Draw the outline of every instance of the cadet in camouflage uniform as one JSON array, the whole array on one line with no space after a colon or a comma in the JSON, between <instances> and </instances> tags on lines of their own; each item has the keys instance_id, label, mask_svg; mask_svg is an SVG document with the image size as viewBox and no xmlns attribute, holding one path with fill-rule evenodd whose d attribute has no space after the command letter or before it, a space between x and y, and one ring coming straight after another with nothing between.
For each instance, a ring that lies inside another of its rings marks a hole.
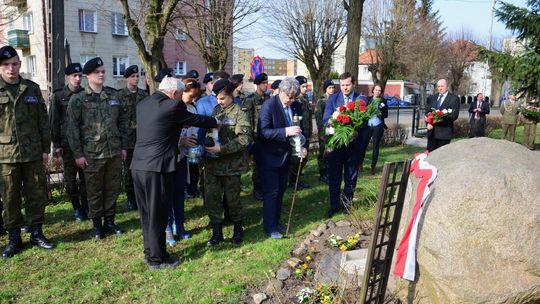
<instances>
[{"instance_id":1,"label":"cadet in camouflage uniform","mask_svg":"<svg viewBox=\"0 0 540 304\"><path fill-rule=\"evenodd\" d=\"M125 161L123 161L123 179L125 190L127 194L127 204L129 210L136 210L137 208L134 191L133 182L129 168L132 159L136 138L136 129L137 125L136 116L136 105L139 101L148 96L147 92L139 88L138 89L139 77L139 69L137 65L132 65L124 70L124 78L126 78L127 85L124 89L119 90L117 94L118 98L121 103L122 111L126 117L125 121L127 124L124 128L127 132L127 144L126 148L127 156Z\"/></svg>"},{"instance_id":2,"label":"cadet in camouflage uniform","mask_svg":"<svg viewBox=\"0 0 540 304\"><path fill-rule=\"evenodd\" d=\"M222 121L222 126L219 130L219 140L211 147L206 147L206 152L217 154L217 158L207 157L205 161L205 205L209 216L213 234L207 244L211 246L220 243L223 239L222 224L224 217L223 194L227 203L230 217L234 224L234 230L232 238L233 244L240 244L243 239L243 209L240 203L240 176L248 170L248 161L247 146L252 140L252 128L247 114L238 105L233 102L233 96L234 86L229 80L223 79L216 82L213 87L213 92L217 96L218 106L214 108L213 116Z\"/></svg>"},{"instance_id":3,"label":"cadet in camouflage uniform","mask_svg":"<svg viewBox=\"0 0 540 304\"><path fill-rule=\"evenodd\" d=\"M45 249L51 249L55 246L43 236L42 227L44 217L45 205L47 201L45 169L50 151L51 130L45 103L39 86L35 83L20 76L21 61L15 49L10 46L5 46L0 49L0 196L4 202L2 214L5 228L9 235L9 242L2 254L3 257L11 257L20 252L23 248L20 229L23 224L21 193L25 195L25 208L26 222L30 228L31 235L30 239L31 243Z\"/></svg>"},{"instance_id":4,"label":"cadet in camouflage uniform","mask_svg":"<svg viewBox=\"0 0 540 304\"><path fill-rule=\"evenodd\" d=\"M535 144L536 130L538 121L534 119L532 119L522 115L522 121L524 125L524 134L523 145L530 149L531 150L535 150ZM529 99L524 105L525 106L531 105L533 106L537 106L534 100L533 99Z\"/></svg>"},{"instance_id":5,"label":"cadet in camouflage uniform","mask_svg":"<svg viewBox=\"0 0 540 304\"><path fill-rule=\"evenodd\" d=\"M327 101L330 95L334 94L335 87L332 80L326 80L323 85L323 91L325 92L318 100L316 106L315 113L315 118L317 126L318 140L319 146L317 160L320 176L320 180L325 183L328 183L327 166L327 159L325 151L326 146L326 142L325 127L323 123L323 116Z\"/></svg>"},{"instance_id":6,"label":"cadet in camouflage uniform","mask_svg":"<svg viewBox=\"0 0 540 304\"><path fill-rule=\"evenodd\" d=\"M313 126L312 119L313 119L311 106L306 95L308 86L307 82L307 78L303 76L297 76L295 79L299 82L300 86L300 93L296 102L300 102L302 110L303 115L301 123L302 132L306 140L304 146L309 152L309 140L312 134ZM300 164L300 157L292 157L291 162L289 178L289 186L294 188L297 177L298 167ZM310 188L308 184L303 182L299 178L297 190L300 190ZM306 164L309 156L306 156L304 161L301 163L302 167L300 171L300 176L302 173L302 171Z\"/></svg>"},{"instance_id":7,"label":"cadet in camouflage uniform","mask_svg":"<svg viewBox=\"0 0 540 304\"><path fill-rule=\"evenodd\" d=\"M259 112L264 101L271 97L266 93L268 82L268 77L266 73L261 73L255 78L253 82L256 86L256 92L249 95L245 98L242 106L242 110L246 112L248 115L252 129L253 134L256 134L256 128L259 115ZM254 197L258 200L262 200L262 188L260 180L259 172L255 163L253 163L252 181L253 185L253 193Z\"/></svg>"},{"instance_id":8,"label":"cadet in camouflage uniform","mask_svg":"<svg viewBox=\"0 0 540 304\"><path fill-rule=\"evenodd\" d=\"M232 83L235 88L233 93L234 99L234 103L238 104L238 105L242 106L246 97L246 96L243 90L243 81L244 75L242 74L233 74L230 79Z\"/></svg>"},{"instance_id":9,"label":"cadet in camouflage uniform","mask_svg":"<svg viewBox=\"0 0 540 304\"><path fill-rule=\"evenodd\" d=\"M66 189L74 210L74 216L77 221L81 221L87 218L87 197L83 170L77 167L66 136L68 116L67 110L70 98L75 93L81 90L82 66L78 63L72 63L65 68L65 72L67 84L64 88L58 89L54 91L50 101L50 107L49 111L50 115L52 134L53 150L56 157L61 157L64 170L63 178L66 185ZM77 183L77 175L79 179Z\"/></svg>"},{"instance_id":10,"label":"cadet in camouflage uniform","mask_svg":"<svg viewBox=\"0 0 540 304\"><path fill-rule=\"evenodd\" d=\"M83 72L87 76L88 84L84 90L72 96L68 108L69 118L68 140L78 166L84 170L88 196L89 210L88 216L92 219L94 227L93 233L94 239L101 239L105 236L105 232L116 234L124 232L115 224L116 200L121 188L121 178L122 160L126 160L126 149L127 145L126 136L126 117L122 111L121 104L116 95L116 90L103 86L105 79L105 70L102 59L96 56L84 65ZM104 216L104 226L101 220Z\"/></svg>"}]
</instances>

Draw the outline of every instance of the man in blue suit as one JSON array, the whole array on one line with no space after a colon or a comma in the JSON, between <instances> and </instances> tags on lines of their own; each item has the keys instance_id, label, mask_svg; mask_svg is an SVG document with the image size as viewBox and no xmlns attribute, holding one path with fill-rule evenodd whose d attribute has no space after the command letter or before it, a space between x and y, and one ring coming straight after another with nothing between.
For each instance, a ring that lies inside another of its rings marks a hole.
<instances>
[{"instance_id":1,"label":"man in blue suit","mask_svg":"<svg viewBox=\"0 0 540 304\"><path fill-rule=\"evenodd\" d=\"M283 226L279 223L279 219L282 205L283 195L286 189L290 166L291 146L289 143L289 137L299 135L302 131L300 126L292 126L292 120L294 115L301 115L296 108L292 109L291 106L296 99L299 91L299 86L298 81L293 78L287 77L279 85L280 93L272 97L263 103L259 115L257 130L257 137L254 146L254 156L257 166L263 174L260 175L262 185L263 203L263 223L265 231L271 238L279 239L283 237Z\"/></svg>"},{"instance_id":2,"label":"man in blue suit","mask_svg":"<svg viewBox=\"0 0 540 304\"><path fill-rule=\"evenodd\" d=\"M327 213L327 217L331 217L340 210L341 182L344 181L344 185L343 192L344 196L343 201L343 211L348 214L356 186L360 156L367 147L368 129L367 124L361 128L357 129L357 136L349 145L331 151L328 156L328 165L329 193L331 206ZM359 94L353 91L355 79L348 71L339 76L340 89L341 91L330 96L326 105L323 116L323 125L328 125L328 122L335 110L339 107L359 98Z\"/></svg>"}]
</instances>

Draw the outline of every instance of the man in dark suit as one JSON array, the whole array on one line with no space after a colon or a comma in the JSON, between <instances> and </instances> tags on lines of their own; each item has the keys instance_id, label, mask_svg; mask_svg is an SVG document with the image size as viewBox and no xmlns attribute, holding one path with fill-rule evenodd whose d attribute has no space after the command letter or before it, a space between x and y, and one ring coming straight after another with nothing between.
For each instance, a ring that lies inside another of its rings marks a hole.
<instances>
[{"instance_id":1,"label":"man in dark suit","mask_svg":"<svg viewBox=\"0 0 540 304\"><path fill-rule=\"evenodd\" d=\"M453 122L458 118L459 114L460 102L458 97L448 91L448 84L446 79L439 79L437 83L437 88L438 94L430 96L427 101L426 116L434 109L438 110L451 109L452 113L441 121L434 124L427 123L428 134L427 149L430 152L446 144L450 143L453 133Z\"/></svg>"},{"instance_id":2,"label":"man in dark suit","mask_svg":"<svg viewBox=\"0 0 540 304\"><path fill-rule=\"evenodd\" d=\"M279 222L282 204L283 195L286 189L290 166L291 148L289 141L289 137L299 135L302 131L300 126L292 126L293 115L302 115L296 110L290 107L296 99L299 91L299 86L298 81L293 78L287 77L279 85L280 93L272 97L263 103L259 115L257 129L257 137L254 146L254 156L257 166L263 174L260 175L262 185L263 203L263 223L265 231L270 237L278 239L283 237L283 227Z\"/></svg>"},{"instance_id":3,"label":"man in dark suit","mask_svg":"<svg viewBox=\"0 0 540 304\"><path fill-rule=\"evenodd\" d=\"M356 130L358 135L349 145L331 151L328 156L328 172L330 204L330 208L327 213L327 217L331 217L340 210L341 185L342 179L344 182L344 186L343 190L344 196L343 206L344 212L348 213L356 186L360 156L364 153L367 146L368 129L366 121L365 126ZM339 76L340 89L341 91L330 96L325 108L323 118L323 124L326 126L333 113L339 107L359 98L359 94L353 91L354 83L354 78L350 73L346 72Z\"/></svg>"},{"instance_id":4,"label":"man in dark suit","mask_svg":"<svg viewBox=\"0 0 540 304\"><path fill-rule=\"evenodd\" d=\"M135 187L135 194L139 209L143 234L145 259L150 269L173 268L180 263L171 259L166 251L166 243L165 230L167 223L169 203L173 191L175 171L177 169L178 143L179 133L183 125L188 125L207 128L215 128L219 122L214 118L189 113L185 105L181 100L184 85L181 80L166 76L159 85L159 91L137 103L136 114L138 124L137 129L137 137L132 162L130 167Z\"/></svg>"},{"instance_id":5,"label":"man in dark suit","mask_svg":"<svg viewBox=\"0 0 540 304\"><path fill-rule=\"evenodd\" d=\"M481 137L485 136L486 115L490 113L490 109L489 102L485 101L482 93L478 93L476 96L476 100L472 102L469 108L470 118L470 128L469 137Z\"/></svg>"}]
</instances>

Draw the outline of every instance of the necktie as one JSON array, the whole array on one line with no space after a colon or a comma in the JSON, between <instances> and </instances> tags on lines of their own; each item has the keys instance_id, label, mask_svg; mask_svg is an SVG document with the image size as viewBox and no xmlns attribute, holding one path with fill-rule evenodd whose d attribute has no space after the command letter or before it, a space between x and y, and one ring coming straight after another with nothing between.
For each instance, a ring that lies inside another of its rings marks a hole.
<instances>
[{"instance_id":1,"label":"necktie","mask_svg":"<svg viewBox=\"0 0 540 304\"><path fill-rule=\"evenodd\" d=\"M481 109L481 101L477 102L477 110L479 110ZM480 116L479 111L477 111L475 114L475 118L478 119L479 119Z\"/></svg>"},{"instance_id":2,"label":"necktie","mask_svg":"<svg viewBox=\"0 0 540 304\"><path fill-rule=\"evenodd\" d=\"M440 94L437 100L436 107L437 109L441 106L442 100L443 95L441 94Z\"/></svg>"},{"instance_id":3,"label":"necktie","mask_svg":"<svg viewBox=\"0 0 540 304\"><path fill-rule=\"evenodd\" d=\"M344 96L344 106L345 104L346 106L349 101L349 96L345 95Z\"/></svg>"},{"instance_id":4,"label":"necktie","mask_svg":"<svg viewBox=\"0 0 540 304\"><path fill-rule=\"evenodd\" d=\"M289 127L290 126L292 125L292 121L290 113L290 107L286 106L288 107L285 107L285 112Z\"/></svg>"}]
</instances>

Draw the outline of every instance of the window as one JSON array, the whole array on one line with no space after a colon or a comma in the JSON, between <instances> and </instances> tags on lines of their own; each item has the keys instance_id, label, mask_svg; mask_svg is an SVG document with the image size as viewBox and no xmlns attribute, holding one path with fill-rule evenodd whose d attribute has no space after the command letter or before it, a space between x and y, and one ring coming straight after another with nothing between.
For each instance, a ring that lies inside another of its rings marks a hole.
<instances>
[{"instance_id":1,"label":"window","mask_svg":"<svg viewBox=\"0 0 540 304\"><path fill-rule=\"evenodd\" d=\"M174 38L179 41L183 41L187 40L187 37L184 30L178 29L177 28L174 34Z\"/></svg>"},{"instance_id":2,"label":"window","mask_svg":"<svg viewBox=\"0 0 540 304\"><path fill-rule=\"evenodd\" d=\"M113 35L124 36L128 36L128 30L127 25L124 19L122 14L118 13L113 13L112 16L112 33Z\"/></svg>"},{"instance_id":3,"label":"window","mask_svg":"<svg viewBox=\"0 0 540 304\"><path fill-rule=\"evenodd\" d=\"M363 69L363 74L368 74L369 72L369 68L366 66L364 66Z\"/></svg>"},{"instance_id":4,"label":"window","mask_svg":"<svg viewBox=\"0 0 540 304\"><path fill-rule=\"evenodd\" d=\"M97 55L91 54L81 54L80 58L80 62L81 66L84 66L85 63L91 59L97 57Z\"/></svg>"},{"instance_id":5,"label":"window","mask_svg":"<svg viewBox=\"0 0 540 304\"><path fill-rule=\"evenodd\" d=\"M123 74L125 70L129 65L129 57L113 57L113 76L123 76Z\"/></svg>"},{"instance_id":6,"label":"window","mask_svg":"<svg viewBox=\"0 0 540 304\"><path fill-rule=\"evenodd\" d=\"M186 75L186 62L184 61L178 61L177 60L176 65L175 75Z\"/></svg>"},{"instance_id":7,"label":"window","mask_svg":"<svg viewBox=\"0 0 540 304\"><path fill-rule=\"evenodd\" d=\"M97 15L96 11L82 9L80 10L79 11L79 23L80 31L83 32L97 33Z\"/></svg>"},{"instance_id":8,"label":"window","mask_svg":"<svg viewBox=\"0 0 540 304\"><path fill-rule=\"evenodd\" d=\"M36 71L37 71L36 60L36 56L32 55L32 56L27 57L27 61L28 69L27 67L28 74L32 76L32 77L36 77L37 76Z\"/></svg>"},{"instance_id":9,"label":"window","mask_svg":"<svg viewBox=\"0 0 540 304\"><path fill-rule=\"evenodd\" d=\"M29 12L23 15L24 29L24 30L28 31L29 34L34 32L33 16L32 12Z\"/></svg>"}]
</instances>

